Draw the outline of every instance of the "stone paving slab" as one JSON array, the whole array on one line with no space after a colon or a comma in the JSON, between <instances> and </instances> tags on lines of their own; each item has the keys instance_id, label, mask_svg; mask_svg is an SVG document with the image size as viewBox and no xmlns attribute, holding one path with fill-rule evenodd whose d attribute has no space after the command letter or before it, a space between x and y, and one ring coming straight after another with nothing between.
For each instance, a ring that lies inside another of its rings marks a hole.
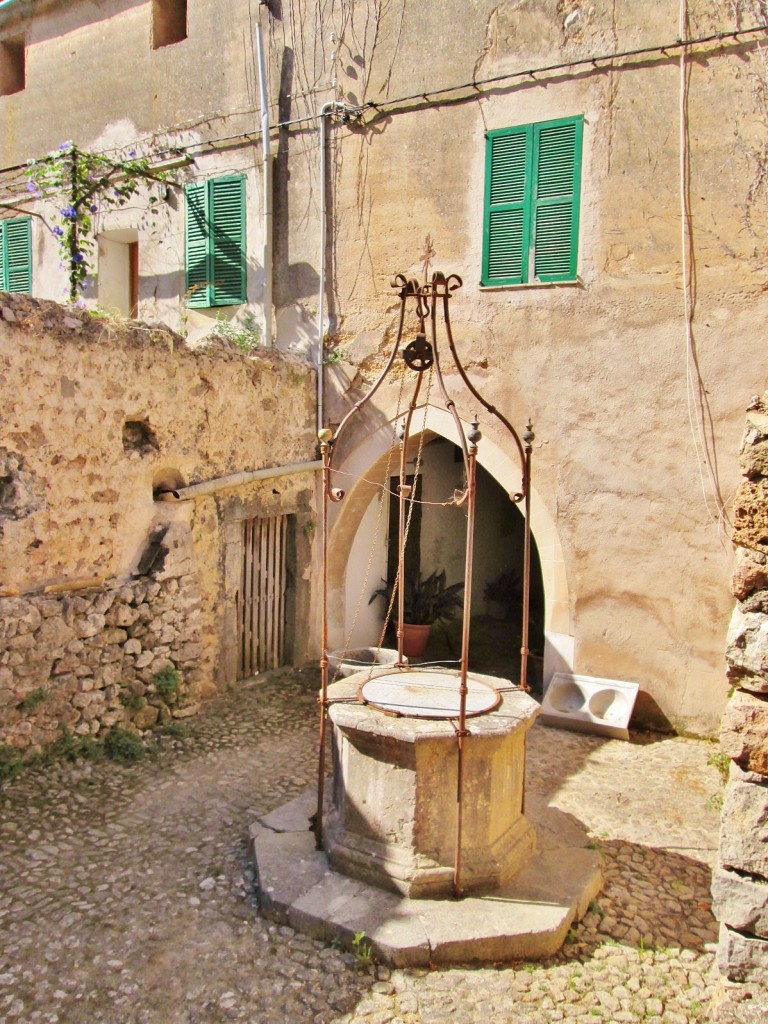
<instances>
[{"instance_id":1,"label":"stone paving slab","mask_svg":"<svg viewBox=\"0 0 768 1024\"><path fill-rule=\"evenodd\" d=\"M546 960L436 969L364 967L350 954L263 918L254 906L252 877L246 856L248 825L308 789L316 778L317 671L280 670L226 694L189 723L188 738L165 738L155 758L132 765L66 763L21 775L0 787L0 1010L2 1024L495 1024L600 1023L703 1024L708 1015L717 929L710 908L710 872L718 844L720 775L707 761L713 745L681 738L635 736L628 743L533 725L529 733L527 801L539 801L580 823L601 860L606 885L568 936L561 952ZM765 1019L746 1007L733 1022Z\"/></svg>"},{"instance_id":2,"label":"stone paving slab","mask_svg":"<svg viewBox=\"0 0 768 1024\"><path fill-rule=\"evenodd\" d=\"M396 967L551 957L560 948L572 923L582 917L603 884L597 852L586 848L587 836L572 819L538 801L532 823L543 831L546 852L535 853L506 887L489 896L467 896L462 899L410 899L346 877L331 869L324 854L316 850L314 833L309 831L309 818L316 806L316 791L312 790L252 825L250 832L257 877L257 891L261 909L269 917L325 941L341 940L349 944L355 934L364 933L378 959Z\"/></svg>"}]
</instances>

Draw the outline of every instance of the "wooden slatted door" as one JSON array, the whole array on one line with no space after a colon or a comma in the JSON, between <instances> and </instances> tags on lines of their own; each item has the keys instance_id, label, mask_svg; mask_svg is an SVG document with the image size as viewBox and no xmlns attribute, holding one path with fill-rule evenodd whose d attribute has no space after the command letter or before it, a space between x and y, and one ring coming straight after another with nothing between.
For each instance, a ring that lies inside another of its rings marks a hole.
<instances>
[{"instance_id":1,"label":"wooden slatted door","mask_svg":"<svg viewBox=\"0 0 768 1024\"><path fill-rule=\"evenodd\" d=\"M238 678L244 678L280 666L284 663L287 574L286 574L287 515L243 520L243 554L238 627Z\"/></svg>"}]
</instances>

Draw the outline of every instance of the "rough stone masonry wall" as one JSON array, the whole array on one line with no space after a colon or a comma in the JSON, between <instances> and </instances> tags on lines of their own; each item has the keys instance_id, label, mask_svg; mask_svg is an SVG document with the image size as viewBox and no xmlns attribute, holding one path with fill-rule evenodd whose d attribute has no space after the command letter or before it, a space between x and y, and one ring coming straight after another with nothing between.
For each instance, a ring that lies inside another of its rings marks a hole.
<instances>
[{"instance_id":1,"label":"rough stone masonry wall","mask_svg":"<svg viewBox=\"0 0 768 1024\"><path fill-rule=\"evenodd\" d=\"M737 600L727 639L728 675L734 688L720 728L722 749L731 758L730 775L724 798L718 867L713 876L714 911L721 924L718 964L723 981L745 984L740 998L764 999L768 986L768 391L750 408L740 453L740 465L746 478L737 491L734 510L734 540L737 547L737 562L732 581L732 591Z\"/></svg>"},{"instance_id":2,"label":"rough stone masonry wall","mask_svg":"<svg viewBox=\"0 0 768 1024\"><path fill-rule=\"evenodd\" d=\"M315 456L314 376L307 364L268 349L244 352L222 338L194 348L163 326L118 323L21 295L0 295L0 742L27 756L58 737L63 727L95 737L117 724L145 730L159 719L193 713L198 701L226 682L221 672L235 598L225 588L227 537L238 529L243 507L250 516L296 515L296 615L309 622L311 552L304 528L312 519L314 475L305 472L252 483L181 502L161 500L160 491L228 478L234 473L310 462ZM302 644L311 644L311 630L302 630ZM291 653L307 656L300 643Z\"/></svg>"},{"instance_id":3,"label":"rough stone masonry wall","mask_svg":"<svg viewBox=\"0 0 768 1024\"><path fill-rule=\"evenodd\" d=\"M86 589L76 594L0 599L0 733L6 743L27 754L36 753L60 737L63 727L79 735L98 736L115 725L143 730L171 718L186 717L198 710L194 697L199 679L199 594L195 577L169 578L161 582L144 576L125 585ZM180 685L169 684L163 687L163 670L176 669Z\"/></svg>"}]
</instances>

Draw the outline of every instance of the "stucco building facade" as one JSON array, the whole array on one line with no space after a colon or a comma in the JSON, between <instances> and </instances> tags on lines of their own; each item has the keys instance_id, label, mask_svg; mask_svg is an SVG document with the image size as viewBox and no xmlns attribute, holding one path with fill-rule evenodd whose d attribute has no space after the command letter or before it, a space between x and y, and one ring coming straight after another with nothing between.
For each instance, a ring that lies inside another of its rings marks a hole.
<instances>
[{"instance_id":1,"label":"stucco building facade","mask_svg":"<svg viewBox=\"0 0 768 1024\"><path fill-rule=\"evenodd\" d=\"M638 718L698 734L713 734L727 698L722 650L730 609L730 498L739 480L733 461L749 399L765 385L765 155L768 79L763 57L765 12L758 0L579 4L566 0L381 5L373 0L338 0L328 5L230 0L81 0L73 2L14 0L0 7L2 151L1 201L12 219L30 216L31 293L61 300L67 281L50 225L55 197L28 200L24 164L65 142L118 155L135 149L176 176L153 214L140 202L95 217L100 248L85 300L164 322L196 339L219 317L253 315L262 326L262 340L324 367L319 395L322 423L337 423L380 370L395 326L394 272L421 277L426 267L460 275L464 284L451 301L456 344L477 388L514 424L534 423L532 527L538 554L544 675L560 669L639 682ZM384 533L371 545L378 491L403 399L395 385L385 388L339 458L349 492L331 524L329 572L333 644L372 642L377 632L376 609L366 602L387 566ZM196 279L189 243L195 202L207 203L204 221L215 238L216 200L206 182L237 180L238 284L225 299L193 290L218 278L215 250ZM483 417L479 460L487 476L486 509L501 509L500 496L519 487L519 470L502 431ZM517 558L515 521L501 511L483 526L474 591L481 604L485 583ZM420 536L422 568L453 566L462 530L424 519ZM428 458L450 476L448 416L434 395L419 415L429 441ZM262 26L268 104L261 108L256 24ZM264 156L262 114L269 113L270 153ZM460 401L459 414L468 423L476 409Z\"/></svg>"}]
</instances>

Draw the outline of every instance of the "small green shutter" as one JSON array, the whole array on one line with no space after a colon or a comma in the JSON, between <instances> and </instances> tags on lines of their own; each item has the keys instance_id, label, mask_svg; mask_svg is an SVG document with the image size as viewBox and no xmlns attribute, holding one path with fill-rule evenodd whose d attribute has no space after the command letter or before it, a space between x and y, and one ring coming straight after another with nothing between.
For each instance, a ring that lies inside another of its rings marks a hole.
<instances>
[{"instance_id":1,"label":"small green shutter","mask_svg":"<svg viewBox=\"0 0 768 1024\"><path fill-rule=\"evenodd\" d=\"M576 276L581 152L583 119L581 117L494 131L487 134L486 167L486 194L482 278L482 285L507 285L541 281L573 280Z\"/></svg>"},{"instance_id":2,"label":"small green shutter","mask_svg":"<svg viewBox=\"0 0 768 1024\"><path fill-rule=\"evenodd\" d=\"M483 278L483 283L521 283L523 279L523 258L528 246L528 230L527 199L530 177L530 126L517 130L489 133L488 141L486 175L486 193L488 197L486 212Z\"/></svg>"},{"instance_id":3,"label":"small green shutter","mask_svg":"<svg viewBox=\"0 0 768 1024\"><path fill-rule=\"evenodd\" d=\"M200 308L237 304L246 301L245 232L245 182L243 177L226 177L186 186L186 243L187 305Z\"/></svg>"},{"instance_id":4,"label":"small green shutter","mask_svg":"<svg viewBox=\"0 0 768 1024\"><path fill-rule=\"evenodd\" d=\"M536 189L533 216L534 273L537 280L544 282L575 279L576 275L578 233L581 148L583 121L579 119L534 126L534 165L536 169Z\"/></svg>"},{"instance_id":5,"label":"small green shutter","mask_svg":"<svg viewBox=\"0 0 768 1024\"><path fill-rule=\"evenodd\" d=\"M15 218L0 223L0 241L2 245L2 288L7 291L31 294L32 284L31 223L31 218Z\"/></svg>"},{"instance_id":6,"label":"small green shutter","mask_svg":"<svg viewBox=\"0 0 768 1024\"><path fill-rule=\"evenodd\" d=\"M219 306L244 302L246 297L245 238L245 183L243 177L231 177L209 181L210 201L213 212L212 260L213 266L213 306Z\"/></svg>"},{"instance_id":7,"label":"small green shutter","mask_svg":"<svg viewBox=\"0 0 768 1024\"><path fill-rule=\"evenodd\" d=\"M204 308L210 306L210 283L208 249L208 221L207 182L188 185L185 190L186 202L186 293L188 306Z\"/></svg>"}]
</instances>

